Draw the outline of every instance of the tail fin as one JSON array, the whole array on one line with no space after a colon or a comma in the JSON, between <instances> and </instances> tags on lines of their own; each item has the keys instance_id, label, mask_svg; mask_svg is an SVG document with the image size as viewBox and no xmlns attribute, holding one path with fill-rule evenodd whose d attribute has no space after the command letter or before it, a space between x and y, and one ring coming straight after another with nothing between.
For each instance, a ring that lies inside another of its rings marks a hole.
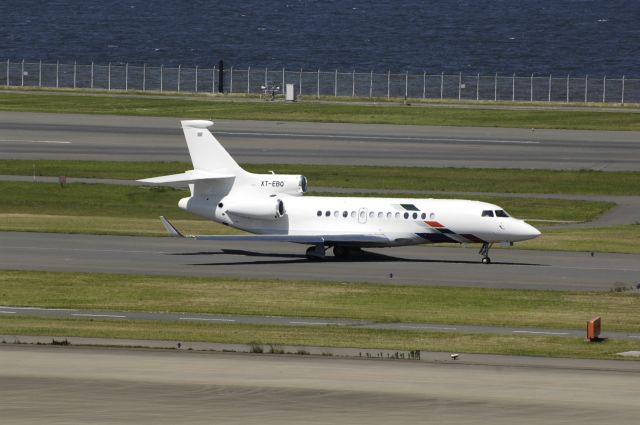
<instances>
[{"instance_id":1,"label":"tail fin","mask_svg":"<svg viewBox=\"0 0 640 425\"><path fill-rule=\"evenodd\" d=\"M181 123L193 165L194 170L199 170L221 174L229 174L237 176L244 174L245 172L228 153L211 133L207 128L213 125L213 122L204 120L183 120Z\"/></svg>"}]
</instances>

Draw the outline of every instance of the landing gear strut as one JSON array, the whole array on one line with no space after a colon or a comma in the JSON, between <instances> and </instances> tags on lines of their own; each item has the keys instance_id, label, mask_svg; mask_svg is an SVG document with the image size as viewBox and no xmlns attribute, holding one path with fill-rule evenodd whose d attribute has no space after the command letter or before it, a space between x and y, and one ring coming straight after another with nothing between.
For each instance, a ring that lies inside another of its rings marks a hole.
<instances>
[{"instance_id":1,"label":"landing gear strut","mask_svg":"<svg viewBox=\"0 0 640 425\"><path fill-rule=\"evenodd\" d=\"M325 257L325 249L324 245L318 245L310 247L306 250L306 256L308 259L315 260L323 260Z\"/></svg>"},{"instance_id":2,"label":"landing gear strut","mask_svg":"<svg viewBox=\"0 0 640 425\"><path fill-rule=\"evenodd\" d=\"M483 264L490 264L491 260L489 256L488 256L490 248L494 244L490 243L484 242L479 252L479 254L483 256L482 260L481 260Z\"/></svg>"},{"instance_id":3,"label":"landing gear strut","mask_svg":"<svg viewBox=\"0 0 640 425\"><path fill-rule=\"evenodd\" d=\"M358 247L347 247L338 245L333 247L333 253L336 259L346 259L350 257L355 256L361 253L361 249Z\"/></svg>"}]
</instances>

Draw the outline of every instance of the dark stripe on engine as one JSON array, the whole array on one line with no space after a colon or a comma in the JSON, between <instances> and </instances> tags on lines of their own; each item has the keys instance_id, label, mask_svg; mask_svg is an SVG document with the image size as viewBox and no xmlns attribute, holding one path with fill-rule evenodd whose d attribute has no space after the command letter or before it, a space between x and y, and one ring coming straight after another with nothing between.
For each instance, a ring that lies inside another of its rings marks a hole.
<instances>
[{"instance_id":1,"label":"dark stripe on engine","mask_svg":"<svg viewBox=\"0 0 640 425\"><path fill-rule=\"evenodd\" d=\"M448 242L459 242L441 233L417 233L417 235L424 239L425 239L433 243Z\"/></svg>"}]
</instances>

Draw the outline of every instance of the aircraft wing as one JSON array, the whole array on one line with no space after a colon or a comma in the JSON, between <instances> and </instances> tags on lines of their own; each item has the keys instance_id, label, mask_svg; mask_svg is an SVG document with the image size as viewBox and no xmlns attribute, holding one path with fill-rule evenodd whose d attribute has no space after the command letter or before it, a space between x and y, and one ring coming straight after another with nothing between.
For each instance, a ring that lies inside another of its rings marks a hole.
<instances>
[{"instance_id":1,"label":"aircraft wing","mask_svg":"<svg viewBox=\"0 0 640 425\"><path fill-rule=\"evenodd\" d=\"M160 220L171 237L184 237L199 240L230 241L273 241L288 242L310 244L327 244L340 242L345 243L349 242L354 243L385 243L390 240L382 234L332 234L324 235L320 234L308 235L263 234L257 235L184 235L179 231L164 217L160 215Z\"/></svg>"}]
</instances>

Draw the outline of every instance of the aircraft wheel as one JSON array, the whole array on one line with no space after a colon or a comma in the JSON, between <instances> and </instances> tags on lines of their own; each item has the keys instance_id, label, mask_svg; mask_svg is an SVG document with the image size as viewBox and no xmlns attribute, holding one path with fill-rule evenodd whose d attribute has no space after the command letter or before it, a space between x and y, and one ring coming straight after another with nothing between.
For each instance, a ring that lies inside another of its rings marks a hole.
<instances>
[{"instance_id":1,"label":"aircraft wheel","mask_svg":"<svg viewBox=\"0 0 640 425\"><path fill-rule=\"evenodd\" d=\"M333 253L336 258L343 259L349 257L350 251L350 249L346 247L342 246L334 246L333 249Z\"/></svg>"},{"instance_id":2,"label":"aircraft wheel","mask_svg":"<svg viewBox=\"0 0 640 425\"><path fill-rule=\"evenodd\" d=\"M317 248L312 246L307 249L305 254L308 259L313 260L320 260L324 259L324 256L319 254Z\"/></svg>"},{"instance_id":3,"label":"aircraft wheel","mask_svg":"<svg viewBox=\"0 0 640 425\"><path fill-rule=\"evenodd\" d=\"M485 264L489 264L491 263L491 259L488 257L483 257L482 259L482 263Z\"/></svg>"}]
</instances>

